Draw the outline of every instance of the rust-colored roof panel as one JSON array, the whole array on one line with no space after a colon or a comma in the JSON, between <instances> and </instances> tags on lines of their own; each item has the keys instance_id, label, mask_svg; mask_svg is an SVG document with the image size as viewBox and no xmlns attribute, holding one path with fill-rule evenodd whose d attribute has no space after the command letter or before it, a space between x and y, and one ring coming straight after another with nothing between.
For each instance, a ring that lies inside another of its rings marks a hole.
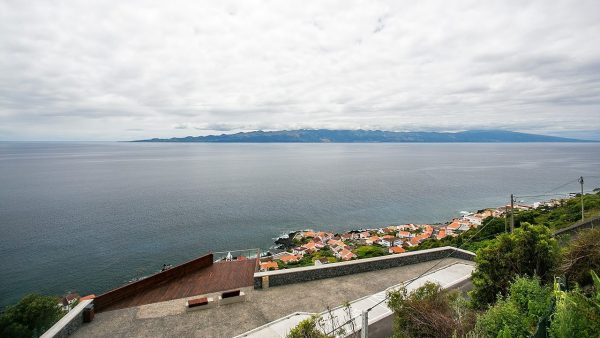
<instances>
[{"instance_id":1,"label":"rust-colored roof panel","mask_svg":"<svg viewBox=\"0 0 600 338\"><path fill-rule=\"evenodd\" d=\"M188 297L251 286L253 285L253 276L257 266L257 259L248 259L244 260L217 262L211 265L199 268L194 271L190 271L173 279L154 284L148 285L143 288L139 289L133 294L124 297L101 309L101 311L107 311Z\"/></svg>"}]
</instances>

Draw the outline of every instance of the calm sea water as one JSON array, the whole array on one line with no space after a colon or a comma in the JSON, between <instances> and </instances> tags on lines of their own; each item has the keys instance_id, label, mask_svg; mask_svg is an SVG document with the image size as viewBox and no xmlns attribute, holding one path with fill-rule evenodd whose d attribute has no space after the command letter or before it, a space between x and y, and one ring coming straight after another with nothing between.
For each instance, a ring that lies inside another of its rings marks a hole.
<instances>
[{"instance_id":1,"label":"calm sea water","mask_svg":"<svg viewBox=\"0 0 600 338\"><path fill-rule=\"evenodd\" d=\"M154 272L165 263L176 264L211 251L271 246L273 237L291 230L310 227L335 231L397 223L445 221L463 211L507 203L509 193L530 195L545 192L580 176L595 176L585 179L588 188L600 186L600 144L167 144L135 143L0 143L0 253L2 260L0 279L0 306L14 302L28 292L59 294L69 290L98 294L136 277ZM580 186L574 182L558 192L577 191Z\"/></svg>"}]
</instances>

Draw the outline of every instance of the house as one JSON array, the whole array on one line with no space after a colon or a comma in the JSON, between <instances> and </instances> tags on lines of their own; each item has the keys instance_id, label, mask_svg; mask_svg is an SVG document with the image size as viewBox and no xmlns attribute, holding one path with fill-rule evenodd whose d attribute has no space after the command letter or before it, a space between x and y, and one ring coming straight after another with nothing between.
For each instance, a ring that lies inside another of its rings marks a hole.
<instances>
[{"instance_id":1,"label":"house","mask_svg":"<svg viewBox=\"0 0 600 338\"><path fill-rule=\"evenodd\" d=\"M344 241L332 239L328 241L327 244L328 245L333 248L335 246L340 246L344 247L345 245Z\"/></svg>"},{"instance_id":2,"label":"house","mask_svg":"<svg viewBox=\"0 0 600 338\"><path fill-rule=\"evenodd\" d=\"M329 263L329 261L327 257L322 257L318 259L317 258L314 262L314 265L317 266L327 264Z\"/></svg>"},{"instance_id":3,"label":"house","mask_svg":"<svg viewBox=\"0 0 600 338\"><path fill-rule=\"evenodd\" d=\"M345 233L341 235L341 239L344 240L350 240L355 239L354 234L350 233Z\"/></svg>"},{"instance_id":4,"label":"house","mask_svg":"<svg viewBox=\"0 0 600 338\"><path fill-rule=\"evenodd\" d=\"M347 247L344 245L332 245L334 246L330 246L331 250L335 253L336 253L342 250Z\"/></svg>"},{"instance_id":5,"label":"house","mask_svg":"<svg viewBox=\"0 0 600 338\"><path fill-rule=\"evenodd\" d=\"M303 232L303 237L306 238L311 238L316 237L315 231L314 233L312 230L308 230L308 231Z\"/></svg>"},{"instance_id":6,"label":"house","mask_svg":"<svg viewBox=\"0 0 600 338\"><path fill-rule=\"evenodd\" d=\"M390 237L386 238L381 238L377 243L383 246L389 247L396 246L401 246L402 244L402 240L398 238L394 237L388 238Z\"/></svg>"},{"instance_id":7,"label":"house","mask_svg":"<svg viewBox=\"0 0 600 338\"><path fill-rule=\"evenodd\" d=\"M454 221L449 224L448 224L446 228L448 233L451 234L455 231L458 231L461 225L458 221L459 220L452 220Z\"/></svg>"},{"instance_id":8,"label":"house","mask_svg":"<svg viewBox=\"0 0 600 338\"><path fill-rule=\"evenodd\" d=\"M337 257L345 261L352 260L350 259L356 258L356 255L349 250L348 249L344 249L337 253L336 256Z\"/></svg>"},{"instance_id":9,"label":"house","mask_svg":"<svg viewBox=\"0 0 600 338\"><path fill-rule=\"evenodd\" d=\"M65 311L69 311L70 310L72 305L78 300L79 300L80 296L78 293L70 293L63 297L62 297L60 305L62 306Z\"/></svg>"},{"instance_id":10,"label":"house","mask_svg":"<svg viewBox=\"0 0 600 338\"><path fill-rule=\"evenodd\" d=\"M427 239L432 235L428 233L424 233L416 236L410 240L410 242L412 245L416 245L420 244L423 240Z\"/></svg>"},{"instance_id":11,"label":"house","mask_svg":"<svg viewBox=\"0 0 600 338\"><path fill-rule=\"evenodd\" d=\"M441 227L436 237L439 240L445 238L447 236L446 232L446 228Z\"/></svg>"},{"instance_id":12,"label":"house","mask_svg":"<svg viewBox=\"0 0 600 338\"><path fill-rule=\"evenodd\" d=\"M321 241L325 242L330 239L334 237L334 234L332 233L324 232L320 231L322 232L317 232L315 237L320 239Z\"/></svg>"},{"instance_id":13,"label":"house","mask_svg":"<svg viewBox=\"0 0 600 338\"><path fill-rule=\"evenodd\" d=\"M418 227L413 224L407 224L396 227L400 230L411 231L413 231L417 229L417 228Z\"/></svg>"},{"instance_id":14,"label":"house","mask_svg":"<svg viewBox=\"0 0 600 338\"><path fill-rule=\"evenodd\" d=\"M372 244L376 243L379 239L379 237L377 236L372 236L370 237L365 240L366 244Z\"/></svg>"},{"instance_id":15,"label":"house","mask_svg":"<svg viewBox=\"0 0 600 338\"><path fill-rule=\"evenodd\" d=\"M399 231L397 235L397 237L402 238L408 238L412 237L412 234L410 232L406 231Z\"/></svg>"},{"instance_id":16,"label":"house","mask_svg":"<svg viewBox=\"0 0 600 338\"><path fill-rule=\"evenodd\" d=\"M279 258L282 262L286 264L288 263L297 262L299 259L299 257L295 255L287 255Z\"/></svg>"},{"instance_id":17,"label":"house","mask_svg":"<svg viewBox=\"0 0 600 338\"><path fill-rule=\"evenodd\" d=\"M309 253L317 251L325 246L326 245L319 241L309 241L309 242L301 246L306 249L306 252L310 252Z\"/></svg>"},{"instance_id":18,"label":"house","mask_svg":"<svg viewBox=\"0 0 600 338\"><path fill-rule=\"evenodd\" d=\"M430 225L427 224L423 226L424 230L424 233L429 233L429 234L433 233L433 227Z\"/></svg>"},{"instance_id":19,"label":"house","mask_svg":"<svg viewBox=\"0 0 600 338\"><path fill-rule=\"evenodd\" d=\"M388 251L391 254L398 254L406 252L404 251L406 250L399 246L393 246L389 248Z\"/></svg>"},{"instance_id":20,"label":"house","mask_svg":"<svg viewBox=\"0 0 600 338\"><path fill-rule=\"evenodd\" d=\"M482 217L478 215L471 215L467 216L464 216L463 219L471 224L480 225L482 224Z\"/></svg>"},{"instance_id":21,"label":"house","mask_svg":"<svg viewBox=\"0 0 600 338\"><path fill-rule=\"evenodd\" d=\"M457 229L460 231L466 231L470 229L472 225L469 223L460 223L460 227ZM475 226L476 228L476 225Z\"/></svg>"},{"instance_id":22,"label":"house","mask_svg":"<svg viewBox=\"0 0 600 338\"><path fill-rule=\"evenodd\" d=\"M362 239L366 239L370 237L371 235L368 231L364 231L360 233L359 234L359 238Z\"/></svg>"},{"instance_id":23,"label":"house","mask_svg":"<svg viewBox=\"0 0 600 338\"><path fill-rule=\"evenodd\" d=\"M260 265L260 271L262 272L272 270L278 270L278 265L276 262L272 261L267 261L269 262L261 262Z\"/></svg>"},{"instance_id":24,"label":"house","mask_svg":"<svg viewBox=\"0 0 600 338\"><path fill-rule=\"evenodd\" d=\"M303 256L307 253L307 248L303 247L297 247L292 249L292 253L294 254L302 257Z\"/></svg>"}]
</instances>

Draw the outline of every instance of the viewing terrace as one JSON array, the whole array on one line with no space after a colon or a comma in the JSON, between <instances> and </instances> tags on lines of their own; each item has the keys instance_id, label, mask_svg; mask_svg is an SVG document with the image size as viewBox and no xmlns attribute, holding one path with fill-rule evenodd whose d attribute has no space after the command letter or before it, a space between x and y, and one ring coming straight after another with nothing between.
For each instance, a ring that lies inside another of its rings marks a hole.
<instances>
[{"instance_id":1,"label":"viewing terrace","mask_svg":"<svg viewBox=\"0 0 600 338\"><path fill-rule=\"evenodd\" d=\"M186 310L185 303L190 297L149 304L141 304L97 314L93 322L84 325L74 333L74 337L164 337L171 336L194 337L232 337L250 331L295 312L319 313L353 300L383 291L390 287L414 278L431 269L437 270L458 263L472 265L473 261L457 258L445 258L413 263L396 267L329 278L258 289L249 286L241 288L248 296L244 302L190 312ZM207 297L214 297L218 294L206 293Z\"/></svg>"}]
</instances>

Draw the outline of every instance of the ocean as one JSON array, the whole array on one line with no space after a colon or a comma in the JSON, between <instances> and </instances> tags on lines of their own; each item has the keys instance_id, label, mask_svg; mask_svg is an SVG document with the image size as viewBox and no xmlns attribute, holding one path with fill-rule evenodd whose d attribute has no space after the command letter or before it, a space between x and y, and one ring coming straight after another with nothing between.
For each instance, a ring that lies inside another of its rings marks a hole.
<instances>
[{"instance_id":1,"label":"ocean","mask_svg":"<svg viewBox=\"0 0 600 338\"><path fill-rule=\"evenodd\" d=\"M578 176L584 176L586 191L600 186L600 143L490 144L252 144L73 142L0 142L0 249L2 272L0 276L0 307L15 302L26 293L61 294L68 291L99 294L135 278L155 272L165 264L177 264L209 252L251 248L268 249L278 235L294 230L309 228L337 231L402 223L444 222L464 211L508 204L510 194L523 195L575 192L579 191Z\"/></svg>"}]
</instances>

